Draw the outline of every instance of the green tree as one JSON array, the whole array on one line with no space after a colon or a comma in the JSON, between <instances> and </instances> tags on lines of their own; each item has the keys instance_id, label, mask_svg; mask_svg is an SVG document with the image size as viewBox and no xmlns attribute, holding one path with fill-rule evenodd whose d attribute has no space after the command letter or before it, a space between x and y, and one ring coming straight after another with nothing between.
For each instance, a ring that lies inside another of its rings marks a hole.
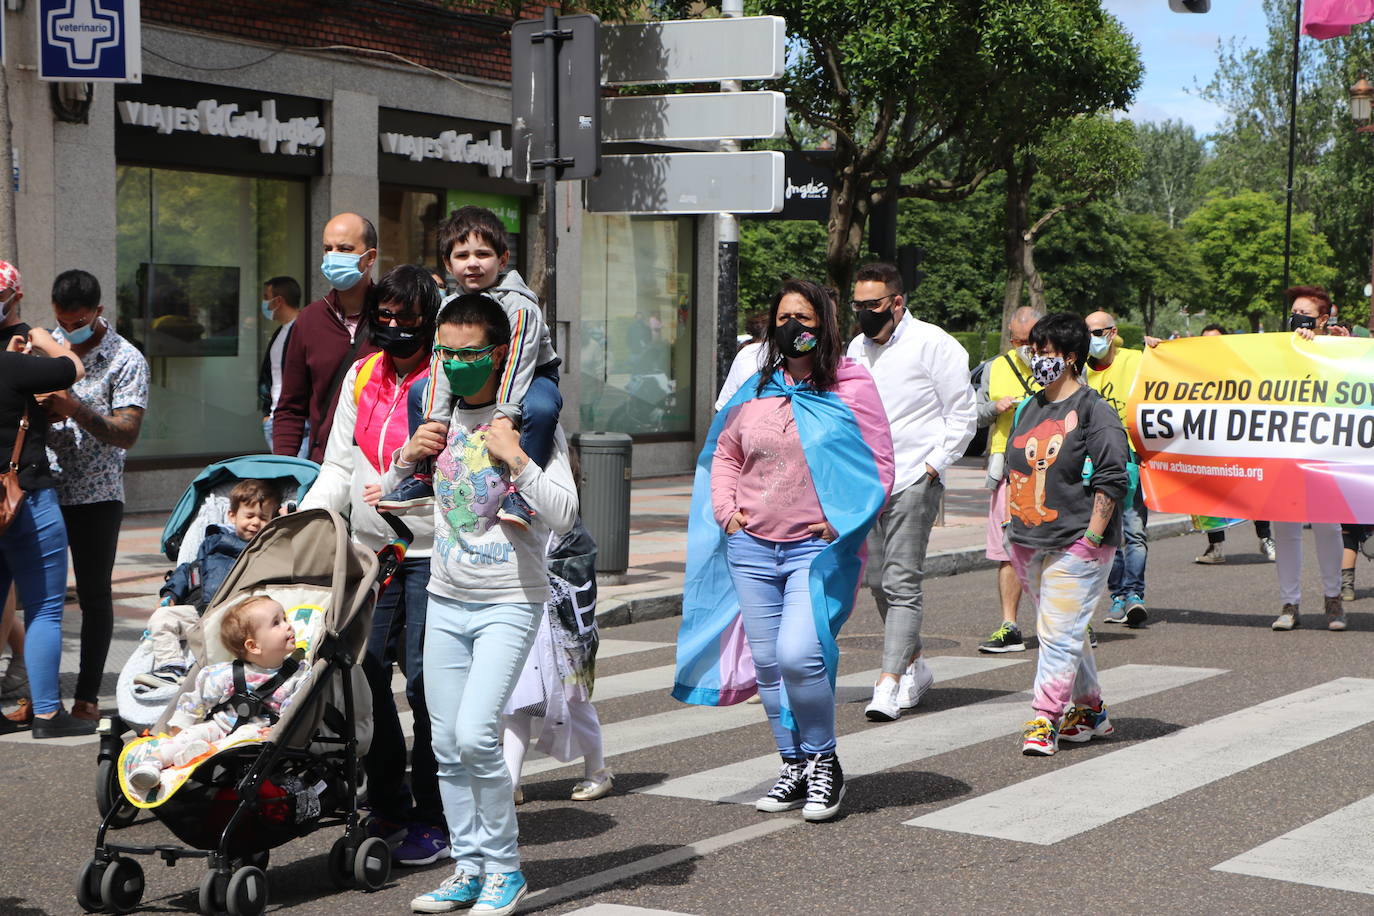
<instances>
[{"instance_id":1,"label":"green tree","mask_svg":"<svg viewBox=\"0 0 1374 916\"><path fill-rule=\"evenodd\" d=\"M1163 310L1176 304L1186 310L1200 310L1201 293L1207 289L1208 275L1198 252L1181 229L1171 227L1165 220L1152 213L1130 213L1124 219L1128 242L1126 279L1134 293L1135 304L1146 334L1154 335Z\"/></svg>"},{"instance_id":2,"label":"green tree","mask_svg":"<svg viewBox=\"0 0 1374 916\"><path fill-rule=\"evenodd\" d=\"M836 185L832 200L826 257L829 282L838 289L848 289L872 206L900 197L952 201L970 194L989 176L1004 168L1011 153L1039 141L1048 128L1065 118L1128 105L1141 79L1138 50L1117 21L1103 12L1099 0L753 0L748 12L776 14L786 18L791 42L788 71L783 83L791 115L807 127L834 136ZM941 169L933 171L938 152L946 153Z\"/></svg>"},{"instance_id":3,"label":"green tree","mask_svg":"<svg viewBox=\"0 0 1374 916\"><path fill-rule=\"evenodd\" d=\"M1168 120L1160 123L1138 123L1135 136L1142 166L1140 175L1121 193L1121 200L1128 209L1138 213L1154 214L1162 219L1168 227L1176 228L1197 204L1196 190L1199 174L1207 160L1205 145L1191 126L1179 121Z\"/></svg>"},{"instance_id":4,"label":"green tree","mask_svg":"<svg viewBox=\"0 0 1374 916\"><path fill-rule=\"evenodd\" d=\"M1270 196L1249 190L1227 197L1215 192L1184 222L1184 230L1193 243L1210 277L1203 300L1190 304L1190 311L1204 311L1222 321L1247 323L1253 331L1259 331L1263 322L1272 330L1279 326L1283 259L1284 206ZM1291 276L1296 284L1329 285L1337 272L1331 265L1332 252L1324 237L1315 231L1311 214L1295 213L1293 218Z\"/></svg>"},{"instance_id":5,"label":"green tree","mask_svg":"<svg viewBox=\"0 0 1374 916\"><path fill-rule=\"evenodd\" d=\"M748 314L767 308L773 294L784 279L799 278L822 283L825 273L826 230L822 223L810 221L740 219L738 312L741 329Z\"/></svg>"}]
</instances>

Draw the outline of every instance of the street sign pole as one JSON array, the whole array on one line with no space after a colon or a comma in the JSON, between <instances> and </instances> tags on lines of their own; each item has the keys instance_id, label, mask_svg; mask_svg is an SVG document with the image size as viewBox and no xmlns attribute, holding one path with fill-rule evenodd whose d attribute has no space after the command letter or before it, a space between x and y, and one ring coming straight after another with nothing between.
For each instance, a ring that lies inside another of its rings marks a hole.
<instances>
[{"instance_id":1,"label":"street sign pole","mask_svg":"<svg viewBox=\"0 0 1374 916\"><path fill-rule=\"evenodd\" d=\"M558 128L558 83L557 62L558 42L571 36L570 32L558 30L555 9L547 6L544 11L544 29L532 39L543 44L542 59L546 91L544 95L544 157L532 164L543 169L544 220L545 252L544 277L545 316L552 338L557 339L557 310L556 271L557 251L556 188L559 159Z\"/></svg>"},{"instance_id":2,"label":"street sign pole","mask_svg":"<svg viewBox=\"0 0 1374 916\"><path fill-rule=\"evenodd\" d=\"M738 346L739 232L738 218L731 212L721 212L717 217L718 252L717 259L717 342L715 391L721 389L729 372ZM743 0L722 0L721 7L722 18L741 18L743 14ZM732 79L720 81L721 93L736 93L741 91L741 81ZM723 152L740 152L740 143L735 140L721 140L718 147Z\"/></svg>"}]
</instances>

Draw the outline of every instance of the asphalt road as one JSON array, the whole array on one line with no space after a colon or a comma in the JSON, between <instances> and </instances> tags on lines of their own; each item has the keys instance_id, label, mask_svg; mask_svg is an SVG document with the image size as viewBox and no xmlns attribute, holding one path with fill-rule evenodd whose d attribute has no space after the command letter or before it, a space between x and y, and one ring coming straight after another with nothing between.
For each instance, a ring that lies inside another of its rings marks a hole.
<instances>
[{"instance_id":1,"label":"asphalt road","mask_svg":"<svg viewBox=\"0 0 1374 916\"><path fill-rule=\"evenodd\" d=\"M694 711L666 695L677 620L655 621L604 631L610 652L598 665L599 688L615 696L598 701L618 791L592 804L567 800L580 767L555 769L535 758L527 766L520 838L533 894L525 910L558 914L610 903L702 916L787 913L1371 913L1374 900L1374 769L1369 766L1374 717L1374 589L1361 587L1345 634L1321 628L1320 598L1306 598L1308 628L1281 634L1268 629L1278 609L1275 570L1253 554L1234 553L1223 568L1192 565L1204 539L1197 535L1155 543L1148 574L1151 626L1137 631L1099 625L1098 661L1117 734L1110 739L1068 746L1051 759L1021 756L1018 739L1036 654L1034 650L989 660L974 649L997 622L994 574L972 573L928 582L927 652L940 678L918 709L895 724L866 723L861 690L845 690L838 718L841 760L852 777L842 817L820 826L721 799L748 792L773 749L759 706ZM94 744L61 747L7 738L0 746L4 799L0 817L0 914L74 913L75 874L91 852L97 821L92 790ZM326 877L325 854L336 833L321 832L273 852L270 912L351 914L407 913L410 898L439 884L447 865L399 872L379 893L337 892ZM201 867L146 860L145 913L194 912ZM876 612L866 596L842 635L842 677L877 668L881 638ZM121 835L152 843L169 836L155 820L144 820ZM1249 535L1232 537L1231 550L1254 548ZM1307 571L1306 595L1319 595L1315 571ZM1374 585L1374 567L1362 560L1360 575Z\"/></svg>"}]
</instances>

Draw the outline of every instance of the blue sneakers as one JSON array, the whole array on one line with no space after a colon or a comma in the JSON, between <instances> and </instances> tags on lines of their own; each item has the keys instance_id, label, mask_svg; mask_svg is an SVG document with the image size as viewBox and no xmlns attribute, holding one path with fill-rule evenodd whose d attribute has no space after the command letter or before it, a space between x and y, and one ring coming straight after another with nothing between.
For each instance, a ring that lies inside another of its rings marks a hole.
<instances>
[{"instance_id":1,"label":"blue sneakers","mask_svg":"<svg viewBox=\"0 0 1374 916\"><path fill-rule=\"evenodd\" d=\"M377 505L378 511L389 511L394 512L432 504L434 499L434 490L431 482L418 476L412 476L404 481L393 491L381 497Z\"/></svg>"},{"instance_id":2,"label":"blue sneakers","mask_svg":"<svg viewBox=\"0 0 1374 916\"><path fill-rule=\"evenodd\" d=\"M434 891L418 896L411 901L411 907L414 912L425 913L443 913L472 906L484 891L482 880L475 874L459 871L449 877Z\"/></svg>"},{"instance_id":3,"label":"blue sneakers","mask_svg":"<svg viewBox=\"0 0 1374 916\"><path fill-rule=\"evenodd\" d=\"M526 880L522 872L517 870L513 872L496 872L487 874L479 896L471 911L489 916L506 916L514 911L528 889Z\"/></svg>"},{"instance_id":4,"label":"blue sneakers","mask_svg":"<svg viewBox=\"0 0 1374 916\"><path fill-rule=\"evenodd\" d=\"M392 850L393 861L398 865L412 867L432 864L449 853L449 845L446 833L442 829L420 823L411 823L406 826L404 834Z\"/></svg>"},{"instance_id":5,"label":"blue sneakers","mask_svg":"<svg viewBox=\"0 0 1374 916\"><path fill-rule=\"evenodd\" d=\"M1126 605L1126 596L1113 596L1111 607L1104 618L1106 623L1122 624L1126 623L1127 617L1125 605Z\"/></svg>"}]
</instances>

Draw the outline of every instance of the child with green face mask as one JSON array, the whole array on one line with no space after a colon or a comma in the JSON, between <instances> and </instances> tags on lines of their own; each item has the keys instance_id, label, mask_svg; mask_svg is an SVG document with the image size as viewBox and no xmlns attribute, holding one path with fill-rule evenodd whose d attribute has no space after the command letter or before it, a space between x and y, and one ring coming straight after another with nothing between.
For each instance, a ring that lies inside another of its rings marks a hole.
<instances>
[{"instance_id":1,"label":"child with green face mask","mask_svg":"<svg viewBox=\"0 0 1374 916\"><path fill-rule=\"evenodd\" d=\"M480 913L504 914L513 912L527 888L520 867L512 780L499 744L503 712L529 653L550 590L545 552L550 536L566 534L577 520L577 499L564 439L555 425L553 451L542 469L525 451L515 430L496 423L502 371L515 345L505 310L490 296L468 293L449 302L439 315L435 354L458 399L446 422L425 422L400 451L382 482L383 489L399 485L418 460L434 457L434 506L434 536L424 647L424 686L455 872L436 889L411 901L417 912L442 912L476 904ZM513 490L533 509L529 527L501 524L499 514L506 496Z\"/></svg>"},{"instance_id":2,"label":"child with green face mask","mask_svg":"<svg viewBox=\"0 0 1374 916\"><path fill-rule=\"evenodd\" d=\"M486 293L503 307L510 327L509 351L500 369L495 394L497 424L519 431L521 448L541 468L552 454L554 433L563 403L558 387L560 363L537 298L515 270L506 270L510 252L502 223L490 209L469 206L457 210L439 229L439 245L446 268L456 279L463 294ZM436 345L431 366L430 387L422 417L413 424L412 432L423 422L447 423L456 398L467 398L480 387L472 385L487 364L481 354L473 354L473 367ZM434 493L423 464L416 475L382 498L378 508L397 510L429 503ZM497 515L501 522L528 530L533 518L531 507L515 492L509 493Z\"/></svg>"}]
</instances>

